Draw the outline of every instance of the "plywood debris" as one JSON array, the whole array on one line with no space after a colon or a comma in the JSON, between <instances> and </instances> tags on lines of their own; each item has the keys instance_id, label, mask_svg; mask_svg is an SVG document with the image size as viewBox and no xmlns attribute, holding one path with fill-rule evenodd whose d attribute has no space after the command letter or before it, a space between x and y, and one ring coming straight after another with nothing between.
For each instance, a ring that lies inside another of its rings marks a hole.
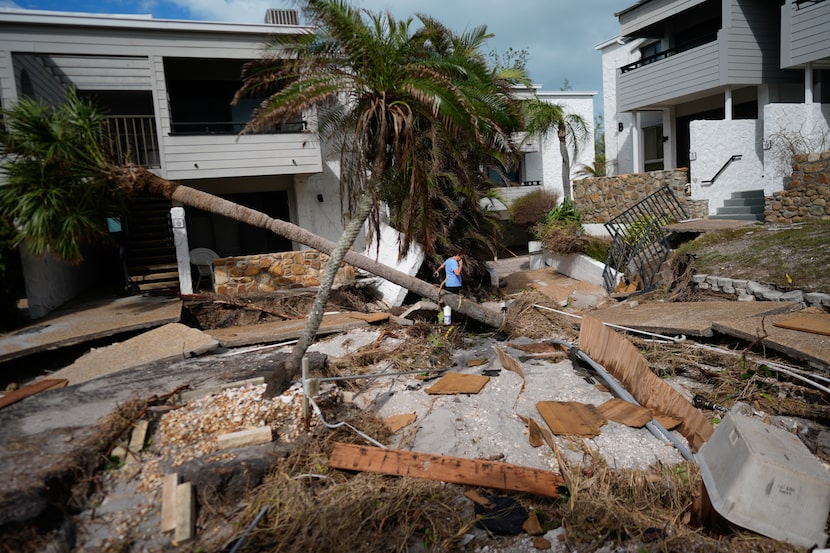
<instances>
[{"instance_id":1,"label":"plywood debris","mask_svg":"<svg viewBox=\"0 0 830 553\"><path fill-rule=\"evenodd\" d=\"M595 318L585 315L582 320L578 345L590 358L603 367L642 405L655 411L678 418L682 421L677 430L686 438L693 452L706 442L713 432L712 425L689 401L650 371L647 361L633 344L624 337Z\"/></svg>"},{"instance_id":2,"label":"plywood debris","mask_svg":"<svg viewBox=\"0 0 830 553\"><path fill-rule=\"evenodd\" d=\"M811 316L803 316L795 317L773 323L774 326L782 328L830 336L830 315L824 314L821 316L817 315Z\"/></svg>"},{"instance_id":3,"label":"plywood debris","mask_svg":"<svg viewBox=\"0 0 830 553\"><path fill-rule=\"evenodd\" d=\"M508 353L499 347L495 347L497 353L504 368L520 375L524 380L525 376L522 366L520 362L513 357Z\"/></svg>"},{"instance_id":4,"label":"plywood debris","mask_svg":"<svg viewBox=\"0 0 830 553\"><path fill-rule=\"evenodd\" d=\"M337 443L329 458L329 466L341 469L413 477L466 485L528 493L549 497L559 497L558 488L565 484L562 476L554 472L487 460L469 459L423 453L341 443Z\"/></svg>"},{"instance_id":5,"label":"plywood debris","mask_svg":"<svg viewBox=\"0 0 830 553\"><path fill-rule=\"evenodd\" d=\"M576 402L541 401L536 404L537 409L553 433L559 435L575 435L592 438L600 434L600 427L608 421L598 410L595 406Z\"/></svg>"},{"instance_id":6,"label":"plywood debris","mask_svg":"<svg viewBox=\"0 0 830 553\"><path fill-rule=\"evenodd\" d=\"M619 398L614 398L604 403L598 407L599 412L609 420L617 422L635 428L641 428L651 421L653 417L651 410Z\"/></svg>"},{"instance_id":7,"label":"plywood debris","mask_svg":"<svg viewBox=\"0 0 830 553\"><path fill-rule=\"evenodd\" d=\"M453 372L449 372L442 377L434 384L425 391L429 394L476 394L480 392L490 379L490 377L481 375L471 375Z\"/></svg>"},{"instance_id":8,"label":"plywood debris","mask_svg":"<svg viewBox=\"0 0 830 553\"><path fill-rule=\"evenodd\" d=\"M406 413L408 414L403 414L391 416L384 419L384 423L390 431L394 433L411 424L415 421L417 417L416 413Z\"/></svg>"}]
</instances>

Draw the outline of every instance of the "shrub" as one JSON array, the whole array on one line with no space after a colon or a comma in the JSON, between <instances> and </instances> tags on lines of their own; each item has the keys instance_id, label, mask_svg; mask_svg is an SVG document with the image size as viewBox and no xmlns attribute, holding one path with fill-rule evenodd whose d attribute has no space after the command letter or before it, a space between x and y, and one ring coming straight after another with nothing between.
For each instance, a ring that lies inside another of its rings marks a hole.
<instances>
[{"instance_id":1,"label":"shrub","mask_svg":"<svg viewBox=\"0 0 830 553\"><path fill-rule=\"evenodd\" d=\"M529 193L513 201L509 209L510 218L513 223L523 227L530 228L544 221L547 215L556 208L559 200L558 195L548 190L540 189Z\"/></svg>"}]
</instances>

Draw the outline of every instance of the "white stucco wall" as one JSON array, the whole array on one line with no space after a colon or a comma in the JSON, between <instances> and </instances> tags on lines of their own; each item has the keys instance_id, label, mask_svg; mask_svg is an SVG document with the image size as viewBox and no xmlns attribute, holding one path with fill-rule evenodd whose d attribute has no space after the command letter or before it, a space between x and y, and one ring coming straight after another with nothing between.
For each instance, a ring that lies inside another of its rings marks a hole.
<instances>
[{"instance_id":1,"label":"white stucco wall","mask_svg":"<svg viewBox=\"0 0 830 553\"><path fill-rule=\"evenodd\" d=\"M791 158L793 153L806 153L830 150L830 104L801 104L775 103L764 106L764 127L763 138L764 160L764 188L767 195L783 189L792 172Z\"/></svg>"},{"instance_id":2,"label":"white stucco wall","mask_svg":"<svg viewBox=\"0 0 830 553\"><path fill-rule=\"evenodd\" d=\"M532 91L519 89L514 94L519 98L529 98L534 93L540 100L562 106L565 113L579 116L585 121L587 129L584 139L578 146L578 154L574 157L572 148L569 143L570 169L571 182L577 177L583 165L593 165L595 153L593 137L594 127L594 118L593 99L597 92L555 91L545 91L536 85ZM537 151L525 157L525 180L541 180L543 187L555 193L562 199L564 190L562 180L562 159L558 137L554 131L547 138L533 137L525 137L528 143L533 144Z\"/></svg>"},{"instance_id":3,"label":"white stucco wall","mask_svg":"<svg viewBox=\"0 0 830 553\"><path fill-rule=\"evenodd\" d=\"M41 318L81 293L84 289L84 277L82 267L78 265L70 265L48 255L34 257L24 243L20 248L21 261L25 280L26 295L29 309L29 316L33 319Z\"/></svg>"},{"instance_id":4,"label":"white stucco wall","mask_svg":"<svg viewBox=\"0 0 830 553\"><path fill-rule=\"evenodd\" d=\"M386 224L382 224L381 228L379 249L377 243L373 240L366 248L364 254L374 260L394 268L411 276L416 274L424 260L423 250L417 244L412 247L404 258L398 260L398 248L400 233ZM374 288L384 302L391 306L401 306L409 290L390 282L382 279Z\"/></svg>"},{"instance_id":5,"label":"white stucco wall","mask_svg":"<svg viewBox=\"0 0 830 553\"><path fill-rule=\"evenodd\" d=\"M761 145L762 125L758 120L736 120L728 121L699 120L690 122L690 152L693 159L690 163L691 200L709 199L709 215L715 214L718 208L736 191L761 189L764 185L763 172L763 161ZM731 163L712 184L702 182L712 179L732 155L742 155L741 159Z\"/></svg>"}]
</instances>

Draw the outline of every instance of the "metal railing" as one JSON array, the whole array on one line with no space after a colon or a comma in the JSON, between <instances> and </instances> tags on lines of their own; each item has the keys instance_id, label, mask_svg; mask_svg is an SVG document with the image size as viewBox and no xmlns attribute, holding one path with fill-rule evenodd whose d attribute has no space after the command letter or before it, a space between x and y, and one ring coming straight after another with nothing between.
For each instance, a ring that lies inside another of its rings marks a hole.
<instances>
[{"instance_id":1,"label":"metal railing","mask_svg":"<svg viewBox=\"0 0 830 553\"><path fill-rule=\"evenodd\" d=\"M217 134L239 134L248 122L230 121L174 122L171 125L171 135L194 135ZM273 125L266 128L251 132L251 134L271 134L294 133L305 132L308 128L306 120L297 120L279 124Z\"/></svg>"},{"instance_id":2,"label":"metal railing","mask_svg":"<svg viewBox=\"0 0 830 553\"><path fill-rule=\"evenodd\" d=\"M117 161L123 163L130 162L150 168L157 168L161 167L158 138L154 116L108 116L107 121L107 126L110 142L111 151Z\"/></svg>"},{"instance_id":3,"label":"metal railing","mask_svg":"<svg viewBox=\"0 0 830 553\"><path fill-rule=\"evenodd\" d=\"M717 172L710 180L705 180L701 181L701 185L712 185L717 179L726 169L730 165L734 162L742 159L742 155L738 154L736 155L732 155Z\"/></svg>"},{"instance_id":4,"label":"metal railing","mask_svg":"<svg viewBox=\"0 0 830 553\"><path fill-rule=\"evenodd\" d=\"M652 287L654 278L670 251L670 245L661 227L686 219L686 212L669 187L665 186L626 210L604 225L608 231L612 240L603 274L603 282L607 291L612 292L616 282L616 273L622 273L630 277L637 277L641 282L643 291L648 290Z\"/></svg>"}]
</instances>

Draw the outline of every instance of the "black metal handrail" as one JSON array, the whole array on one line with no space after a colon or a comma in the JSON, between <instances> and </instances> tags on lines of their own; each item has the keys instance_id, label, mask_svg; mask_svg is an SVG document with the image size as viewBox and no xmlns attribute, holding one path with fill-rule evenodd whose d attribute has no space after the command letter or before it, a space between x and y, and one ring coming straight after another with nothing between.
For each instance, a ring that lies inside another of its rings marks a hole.
<instances>
[{"instance_id":1,"label":"black metal handrail","mask_svg":"<svg viewBox=\"0 0 830 553\"><path fill-rule=\"evenodd\" d=\"M705 180L701 181L701 185L709 185L713 184L716 179L724 172L729 165L734 162L742 159L742 155L738 154L731 156L718 171L710 180Z\"/></svg>"},{"instance_id":2,"label":"black metal handrail","mask_svg":"<svg viewBox=\"0 0 830 553\"><path fill-rule=\"evenodd\" d=\"M690 41L651 55L634 62L624 65L620 69L621 74L638 68L673 56L686 51L690 50L699 46L713 42L717 40L717 33L712 33L700 37Z\"/></svg>"}]
</instances>

